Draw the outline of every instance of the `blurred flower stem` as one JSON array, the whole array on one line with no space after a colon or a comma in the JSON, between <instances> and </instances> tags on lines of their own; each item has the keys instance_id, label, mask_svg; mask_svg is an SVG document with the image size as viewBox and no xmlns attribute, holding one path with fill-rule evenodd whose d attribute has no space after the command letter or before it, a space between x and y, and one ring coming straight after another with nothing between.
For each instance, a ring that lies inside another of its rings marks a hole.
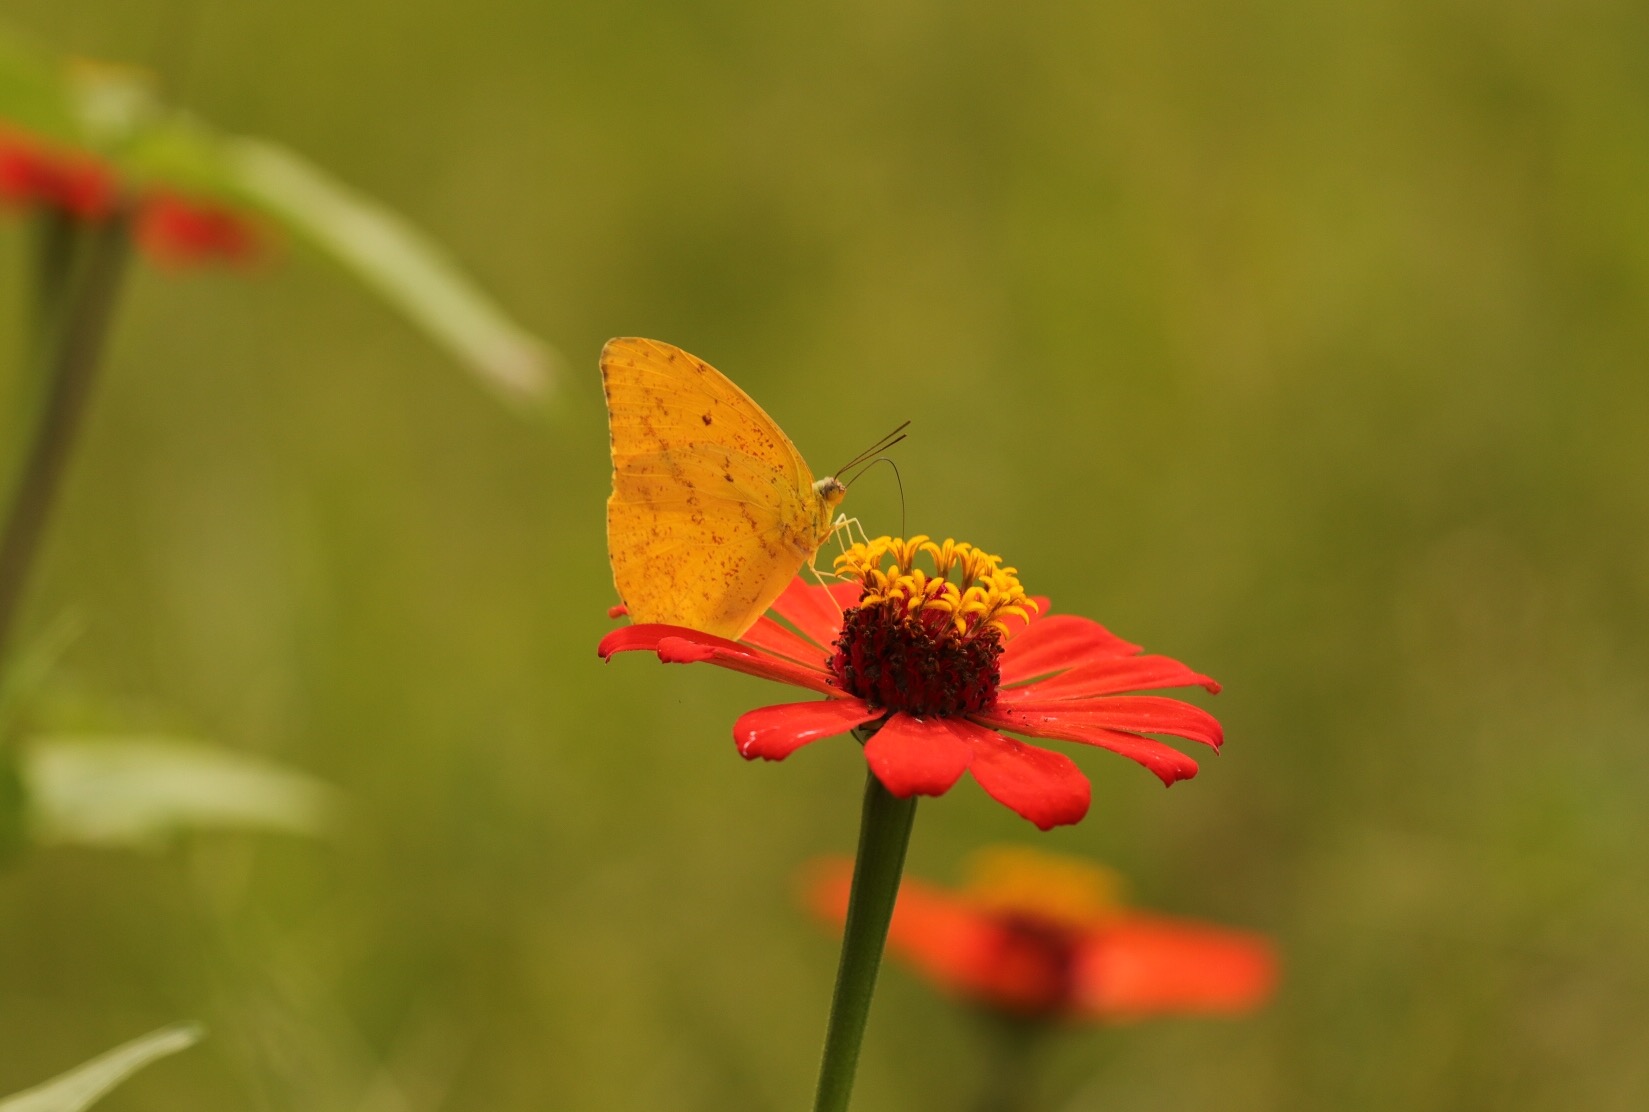
<instances>
[{"instance_id":1,"label":"blurred flower stem","mask_svg":"<svg viewBox=\"0 0 1649 1112\"><path fill-rule=\"evenodd\" d=\"M980 1017L986 1028L985 1074L974 1112L1031 1112L1035 1107L1035 1058L1047 1030L1046 1024L1036 1019L981 1010Z\"/></svg>"},{"instance_id":2,"label":"blurred flower stem","mask_svg":"<svg viewBox=\"0 0 1649 1112\"><path fill-rule=\"evenodd\" d=\"M34 266L25 352L26 366L34 368L43 366L48 348L65 305L64 295L71 277L79 222L67 213L53 206L42 206L36 210L31 221L34 243ZM26 413L30 410L26 404L19 412ZM35 402L38 398L28 397L26 402Z\"/></svg>"},{"instance_id":3,"label":"blurred flower stem","mask_svg":"<svg viewBox=\"0 0 1649 1112\"><path fill-rule=\"evenodd\" d=\"M41 230L35 279L37 283L31 348L38 374L32 384L39 398L32 434L19 437L27 440L0 530L0 675L10 667L10 641L33 565L88 402L129 253L131 215L123 208L97 224Z\"/></svg>"},{"instance_id":4,"label":"blurred flower stem","mask_svg":"<svg viewBox=\"0 0 1649 1112\"><path fill-rule=\"evenodd\" d=\"M859 842L843 939L814 1108L816 1112L842 1112L848 1107L862 1040L901 877L915 812L916 795L898 799L871 773L867 774ZM868 732L863 728L853 731L861 743L868 740Z\"/></svg>"}]
</instances>

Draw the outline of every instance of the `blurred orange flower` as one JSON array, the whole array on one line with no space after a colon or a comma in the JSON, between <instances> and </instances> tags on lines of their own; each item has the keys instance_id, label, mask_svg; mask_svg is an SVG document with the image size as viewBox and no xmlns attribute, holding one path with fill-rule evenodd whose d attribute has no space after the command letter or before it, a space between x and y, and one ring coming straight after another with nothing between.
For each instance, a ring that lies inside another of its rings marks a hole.
<instances>
[{"instance_id":1,"label":"blurred orange flower","mask_svg":"<svg viewBox=\"0 0 1649 1112\"><path fill-rule=\"evenodd\" d=\"M1002 847L975 854L968 883L953 891L907 877L901 886L888 938L889 951L946 992L1013 1015L1043 1019L1121 1021L1162 1015L1237 1014L1257 1008L1271 995L1278 975L1274 944L1264 935L1206 923L1135 912L1122 906L1116 875L1088 862L1027 849ZM818 916L837 925L845 922L853 864L844 858L816 861L806 876L804 899Z\"/></svg>"}]
</instances>

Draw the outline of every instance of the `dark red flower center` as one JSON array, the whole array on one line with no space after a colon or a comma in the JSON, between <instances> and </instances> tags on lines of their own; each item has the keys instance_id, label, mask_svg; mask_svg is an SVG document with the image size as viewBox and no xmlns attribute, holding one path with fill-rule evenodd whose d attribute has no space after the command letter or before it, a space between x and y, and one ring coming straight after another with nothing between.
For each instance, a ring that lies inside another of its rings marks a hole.
<instances>
[{"instance_id":1,"label":"dark red flower center","mask_svg":"<svg viewBox=\"0 0 1649 1112\"><path fill-rule=\"evenodd\" d=\"M925 717L961 716L982 710L995 703L999 682L1000 635L994 627L980 626L959 633L950 614L933 610L909 611L896 600L879 600L847 610L830 665L840 687L875 707Z\"/></svg>"},{"instance_id":2,"label":"dark red flower center","mask_svg":"<svg viewBox=\"0 0 1649 1112\"><path fill-rule=\"evenodd\" d=\"M1075 994L1076 935L1067 927L1035 916L1014 915L1000 919L993 947L981 969L982 989L1000 1004L1013 1010L1034 1014L1058 1013L1069 1006Z\"/></svg>"}]
</instances>

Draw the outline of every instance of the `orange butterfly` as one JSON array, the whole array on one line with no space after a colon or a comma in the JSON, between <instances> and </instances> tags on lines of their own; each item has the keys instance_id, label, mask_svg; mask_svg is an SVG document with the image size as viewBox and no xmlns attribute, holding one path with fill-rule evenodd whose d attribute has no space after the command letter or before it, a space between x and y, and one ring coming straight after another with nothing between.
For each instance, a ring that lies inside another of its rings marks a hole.
<instances>
[{"instance_id":1,"label":"orange butterfly","mask_svg":"<svg viewBox=\"0 0 1649 1112\"><path fill-rule=\"evenodd\" d=\"M709 364L670 344L641 338L617 338L604 345L600 358L611 438L614 490L607 503L608 550L615 584L632 622L678 624L735 640L746 632L830 535L847 488L834 476L817 480L788 437L750 397Z\"/></svg>"}]
</instances>

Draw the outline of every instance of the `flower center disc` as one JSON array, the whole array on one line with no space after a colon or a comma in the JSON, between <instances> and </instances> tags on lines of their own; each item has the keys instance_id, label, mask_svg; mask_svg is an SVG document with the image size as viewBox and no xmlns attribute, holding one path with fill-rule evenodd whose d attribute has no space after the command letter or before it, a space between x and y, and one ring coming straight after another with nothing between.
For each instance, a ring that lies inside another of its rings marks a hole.
<instances>
[{"instance_id":1,"label":"flower center disc","mask_svg":"<svg viewBox=\"0 0 1649 1112\"><path fill-rule=\"evenodd\" d=\"M1017 580L1015 569L1002 567L1000 559L964 543L946 540L941 546L920 535L908 540L884 537L853 546L835 561L837 575L863 585L859 605L847 611L829 664L842 689L876 707L924 717L962 716L993 705L999 685L998 659L1008 617L1024 617L1033 606ZM933 575L913 566L917 554L927 555L935 566Z\"/></svg>"},{"instance_id":2,"label":"flower center disc","mask_svg":"<svg viewBox=\"0 0 1649 1112\"><path fill-rule=\"evenodd\" d=\"M994 703L999 683L997 659L1002 649L995 631L972 637L952 637L948 617L934 622L884 602L847 610L831 666L843 689L876 707L907 712L918 717L957 716L982 710Z\"/></svg>"}]
</instances>

